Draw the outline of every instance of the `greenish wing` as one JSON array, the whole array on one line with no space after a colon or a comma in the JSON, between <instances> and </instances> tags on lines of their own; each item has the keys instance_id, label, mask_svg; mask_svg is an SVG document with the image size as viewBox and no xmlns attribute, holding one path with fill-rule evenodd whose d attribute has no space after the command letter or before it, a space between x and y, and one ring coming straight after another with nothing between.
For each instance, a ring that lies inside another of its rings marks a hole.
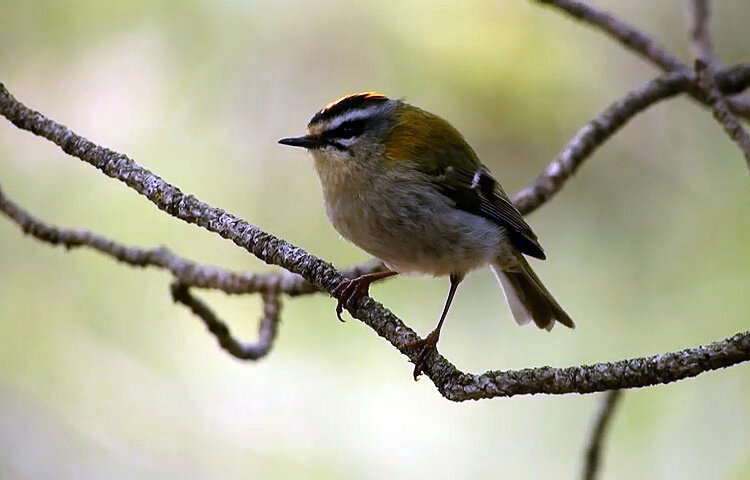
<instances>
[{"instance_id":1,"label":"greenish wing","mask_svg":"<svg viewBox=\"0 0 750 480\"><path fill-rule=\"evenodd\" d=\"M479 163L466 162L466 165L456 166L452 165L439 167L428 173L434 178L434 182L441 192L455 202L456 207L466 211L489 219L507 228L510 240L518 250L527 255L541 259L546 257L537 237L525 220L487 169Z\"/></svg>"}]
</instances>

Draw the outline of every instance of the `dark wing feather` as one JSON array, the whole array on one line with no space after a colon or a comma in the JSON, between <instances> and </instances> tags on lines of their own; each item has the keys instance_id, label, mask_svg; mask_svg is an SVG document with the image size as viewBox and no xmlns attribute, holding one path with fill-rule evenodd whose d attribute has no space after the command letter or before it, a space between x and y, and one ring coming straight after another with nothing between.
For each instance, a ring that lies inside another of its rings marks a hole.
<instances>
[{"instance_id":1,"label":"dark wing feather","mask_svg":"<svg viewBox=\"0 0 750 480\"><path fill-rule=\"evenodd\" d=\"M425 174L441 193L455 202L456 207L476 215L489 219L506 228L511 242L520 252L544 260L545 255L533 231L499 185L486 168L481 163L475 153L458 131L442 118L411 106L402 116L408 116L409 122L402 121L395 126L389 140L391 146L389 157L394 161L408 159L412 160L409 166Z\"/></svg>"},{"instance_id":2,"label":"dark wing feather","mask_svg":"<svg viewBox=\"0 0 750 480\"><path fill-rule=\"evenodd\" d=\"M433 172L435 183L443 194L452 199L458 208L489 219L507 228L510 240L518 250L527 255L541 259L546 257L537 237L525 220L490 173L483 165L479 164L476 168L468 168L448 166Z\"/></svg>"}]
</instances>

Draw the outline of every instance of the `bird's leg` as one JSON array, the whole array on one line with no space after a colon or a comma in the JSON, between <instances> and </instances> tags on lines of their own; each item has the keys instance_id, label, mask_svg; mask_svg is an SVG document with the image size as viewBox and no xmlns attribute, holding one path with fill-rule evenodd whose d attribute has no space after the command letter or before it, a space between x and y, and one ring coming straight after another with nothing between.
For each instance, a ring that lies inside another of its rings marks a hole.
<instances>
[{"instance_id":1,"label":"bird's leg","mask_svg":"<svg viewBox=\"0 0 750 480\"><path fill-rule=\"evenodd\" d=\"M435 329L426 337L410 344L409 347L419 347L421 350L415 364L413 375L416 381L422 372L426 361L431 352L436 350L436 346L439 339L441 329L459 284L465 275L455 273L450 275L450 289L439 321Z\"/></svg>"},{"instance_id":2,"label":"bird's leg","mask_svg":"<svg viewBox=\"0 0 750 480\"><path fill-rule=\"evenodd\" d=\"M363 297L368 295L369 287L373 282L392 276L397 275L398 272L388 270L367 274L351 279L344 279L331 291L331 295L338 298L338 302L336 308L336 314L339 320L343 322L341 315L345 307L348 311L352 311L358 301Z\"/></svg>"}]
</instances>

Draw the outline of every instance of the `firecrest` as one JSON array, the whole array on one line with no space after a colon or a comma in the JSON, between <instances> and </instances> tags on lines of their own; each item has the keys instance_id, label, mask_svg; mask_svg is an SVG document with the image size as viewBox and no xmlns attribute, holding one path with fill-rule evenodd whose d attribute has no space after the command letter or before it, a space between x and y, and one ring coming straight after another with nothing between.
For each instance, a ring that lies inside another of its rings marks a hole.
<instances>
[{"instance_id":1,"label":"firecrest","mask_svg":"<svg viewBox=\"0 0 750 480\"><path fill-rule=\"evenodd\" d=\"M573 329L574 322L548 291L526 261L525 255L545 260L545 254L535 234L503 190L460 133L444 119L400 100L390 99L379 93L365 92L346 96L327 105L311 118L304 136L280 139L279 143L304 148L311 152L322 186L328 217L341 235L385 263L387 270L344 281L332 293L340 299L336 311L339 318L343 308L352 310L374 281L400 273L412 272L450 276L450 289L436 328L417 345L421 349L414 371L415 378L420 374L429 355L436 347L442 326L459 283L469 271L489 265L499 281L515 321L522 325L532 322L549 331L557 321Z\"/></svg>"}]
</instances>

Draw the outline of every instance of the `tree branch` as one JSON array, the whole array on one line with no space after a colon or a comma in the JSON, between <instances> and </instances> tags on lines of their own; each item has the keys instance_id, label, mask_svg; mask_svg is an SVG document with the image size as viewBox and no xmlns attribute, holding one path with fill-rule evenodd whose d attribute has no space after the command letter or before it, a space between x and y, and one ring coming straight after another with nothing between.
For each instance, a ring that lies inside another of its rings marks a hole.
<instances>
[{"instance_id":1,"label":"tree branch","mask_svg":"<svg viewBox=\"0 0 750 480\"><path fill-rule=\"evenodd\" d=\"M179 189L138 165L125 155L101 147L20 103L0 83L0 113L18 127L50 140L69 154L85 161L110 176L120 180L147 198L160 209L186 222L196 224L233 242L268 263L278 265L301 276L316 288L330 292L343 278L331 265L223 210L210 206L190 195L183 194ZM601 364L563 368L544 367L505 372L490 372L480 375L466 374L459 371L437 352L432 353L424 371L444 396L453 401L538 393L586 393L611 389L638 387L669 382L750 360L750 333L744 332L722 342L674 353ZM675 72L650 82L615 104L583 130L570 144L571 153L560 155L534 183L539 187L526 190L518 197L525 211L530 211L551 197L589 154L633 115L659 100L675 94L689 86L681 72ZM370 298L364 298L352 313L414 362L419 352L412 346L418 338L414 332L387 309ZM740 90L750 85L750 65L741 65L716 73L717 87L728 91ZM188 305L199 311L203 319L218 320L195 302L185 298ZM93 240L86 245L97 249ZM178 289L178 294L188 291Z\"/></svg>"},{"instance_id":2,"label":"tree branch","mask_svg":"<svg viewBox=\"0 0 750 480\"><path fill-rule=\"evenodd\" d=\"M606 437L607 428L618 403L622 396L622 390L612 390L605 393L604 396L601 409L597 418L586 452L586 459L584 473L584 480L595 480L599 469L601 450L603 444Z\"/></svg>"},{"instance_id":3,"label":"tree branch","mask_svg":"<svg viewBox=\"0 0 750 480\"><path fill-rule=\"evenodd\" d=\"M711 69L704 60L699 58L695 62L695 70L697 78L697 84L704 93L708 102L712 108L713 115L722 126L731 139L733 140L744 154L748 168L750 170L750 137L730 109L723 96L718 90L715 85L711 73Z\"/></svg>"},{"instance_id":4,"label":"tree branch","mask_svg":"<svg viewBox=\"0 0 750 480\"><path fill-rule=\"evenodd\" d=\"M191 294L188 287L178 282L173 282L170 288L173 300L186 306L197 316L201 319L207 328L215 337L221 348L236 358L243 360L257 360L267 355L272 347L277 334L281 304L278 293L263 293L263 314L259 323L259 337L257 343L245 344L234 338L225 323L218 318L206 304Z\"/></svg>"},{"instance_id":5,"label":"tree branch","mask_svg":"<svg viewBox=\"0 0 750 480\"><path fill-rule=\"evenodd\" d=\"M636 115L657 102L694 88L694 73L682 70L665 74L633 90L612 104L579 131L553 160L531 186L527 187L514 197L514 202L522 213L528 214L550 199L553 195L560 191L565 183L594 151ZM750 64L742 64L731 68L724 69L716 73L715 80L717 87L726 93L736 93L750 86Z\"/></svg>"},{"instance_id":6,"label":"tree branch","mask_svg":"<svg viewBox=\"0 0 750 480\"><path fill-rule=\"evenodd\" d=\"M727 367L750 360L750 331L745 331L723 340L703 346L685 349L680 351L612 362L562 368L543 367L511 371L490 371L481 375L453 374L445 385L443 393L447 398L457 401L528 394L541 394L590 393L616 389L637 388L660 384L666 384L708 371Z\"/></svg>"},{"instance_id":7,"label":"tree branch","mask_svg":"<svg viewBox=\"0 0 750 480\"><path fill-rule=\"evenodd\" d=\"M619 42L628 49L638 54L667 72L683 70L690 71L689 66L679 60L651 37L609 13L577 0L535 0L540 3L555 7L579 20L598 28ZM737 99L727 99L728 105L736 114L746 118L750 118L750 106ZM706 99L695 86L686 91L697 100L707 104ZM695 21L706 23L708 19L707 15ZM698 11L698 15L704 15L704 11Z\"/></svg>"},{"instance_id":8,"label":"tree branch","mask_svg":"<svg viewBox=\"0 0 750 480\"><path fill-rule=\"evenodd\" d=\"M709 0L692 0L688 18L688 26L695 62L696 84L705 97L705 101L711 106L714 117L720 123L727 134L738 146L745 156L747 166L750 170L750 138L747 133L732 112L733 108L717 88L714 82L713 73L720 65L715 53L709 30L710 8ZM741 114L745 105L737 101L734 110Z\"/></svg>"},{"instance_id":9,"label":"tree branch","mask_svg":"<svg viewBox=\"0 0 750 480\"><path fill-rule=\"evenodd\" d=\"M175 254L166 247L147 249L126 245L91 231L77 228L63 228L51 225L35 217L8 198L0 187L0 210L26 233L42 241L55 245L62 245L69 249L84 247L90 248L134 267L155 267L169 271L179 283L187 287L195 287L220 290L229 294L270 293L283 293L290 296L295 296L322 292L302 277L284 270L277 273L234 272L217 266L201 264ZM383 262L372 262L352 267L342 271L343 276L349 278L384 270Z\"/></svg>"},{"instance_id":10,"label":"tree branch","mask_svg":"<svg viewBox=\"0 0 750 480\"><path fill-rule=\"evenodd\" d=\"M709 31L709 22L711 14L711 8L708 0L692 0L688 12L688 31L691 42L691 46L693 53L693 57L703 59L712 71L718 69L720 66Z\"/></svg>"},{"instance_id":11,"label":"tree branch","mask_svg":"<svg viewBox=\"0 0 750 480\"><path fill-rule=\"evenodd\" d=\"M539 3L555 7L577 19L598 28L621 43L625 47L657 65L664 71L674 71L688 68L679 59L668 51L651 37L609 13L594 7L585 2L574 0L535 0Z\"/></svg>"}]
</instances>

